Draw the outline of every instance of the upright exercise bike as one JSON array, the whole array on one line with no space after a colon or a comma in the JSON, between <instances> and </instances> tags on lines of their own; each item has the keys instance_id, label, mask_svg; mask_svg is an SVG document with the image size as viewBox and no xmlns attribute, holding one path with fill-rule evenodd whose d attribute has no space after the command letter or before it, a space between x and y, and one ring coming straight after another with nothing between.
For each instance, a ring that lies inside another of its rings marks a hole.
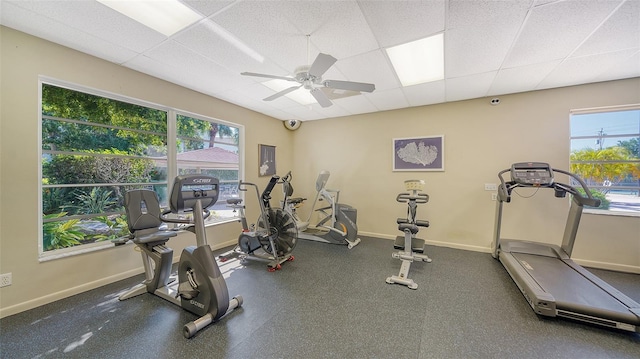
<instances>
[{"instance_id":1,"label":"upright exercise bike","mask_svg":"<svg viewBox=\"0 0 640 359\"><path fill-rule=\"evenodd\" d=\"M274 174L260 196L257 184L241 181L238 187L239 191L247 191L249 187L254 187L259 200L260 214L257 224L248 225L245 214L245 206L240 198L233 198L227 199L228 206L239 212L242 231L238 239L238 243L234 248L231 253L220 256L220 261L227 261L231 256L236 255L243 261L248 258L255 258L267 261L268 270L272 272L281 268L282 263L295 260L292 252L297 242L298 234L296 223L291 215L279 208L272 208L270 204L272 190L279 181L280 177Z\"/></svg>"},{"instance_id":2,"label":"upright exercise bike","mask_svg":"<svg viewBox=\"0 0 640 359\"><path fill-rule=\"evenodd\" d=\"M357 237L357 211L354 207L344 204L338 202L339 198L339 191L326 189L326 184L330 175L330 171L321 171L316 181L316 196L313 202L312 208L306 221L301 221L297 215L296 210L307 198L289 198L293 192L293 188L290 183L292 178L291 172L282 178L284 193L283 208L295 219L299 232L298 234L300 239L310 240L333 244L345 245L350 249L361 243L361 239ZM321 217L318 223L314 226L310 225L311 216L317 211ZM315 209L317 202L324 200L328 204L321 208Z\"/></svg>"},{"instance_id":3,"label":"upright exercise bike","mask_svg":"<svg viewBox=\"0 0 640 359\"><path fill-rule=\"evenodd\" d=\"M421 180L406 180L405 185L406 191L411 191L411 193L405 192L398 194L396 201L408 204L407 218L397 218L398 229L405 234L397 237L394 243L394 248L400 251L392 253L392 257L402 260L401 268L398 275L389 277L385 280L390 285L395 283L405 285L411 289L417 289L418 286L413 279L407 278L412 261L423 261L428 263L432 261L424 252L425 241L416 237L420 227L429 227L429 221L416 219L417 205L427 203L429 199L428 195L421 192L425 182Z\"/></svg>"},{"instance_id":4,"label":"upright exercise bike","mask_svg":"<svg viewBox=\"0 0 640 359\"><path fill-rule=\"evenodd\" d=\"M146 278L142 283L119 296L119 300L125 300L148 292L180 306L184 309L199 316L195 321L186 324L183 328L183 336L190 338L206 326L243 304L242 296L236 296L230 300L227 286L206 239L204 221L210 214L209 207L216 203L218 198L219 182L217 178L201 175L176 176L170 199L170 208L161 213L157 194L153 190L139 189L128 191L125 195L125 207L131 239L141 251ZM177 275L171 273L173 256L173 250L166 246L166 242L178 233L159 229L163 221L181 224L187 230L195 234L197 245L184 248L180 257ZM170 218L168 214L177 214L191 211L192 219Z\"/></svg>"}]
</instances>

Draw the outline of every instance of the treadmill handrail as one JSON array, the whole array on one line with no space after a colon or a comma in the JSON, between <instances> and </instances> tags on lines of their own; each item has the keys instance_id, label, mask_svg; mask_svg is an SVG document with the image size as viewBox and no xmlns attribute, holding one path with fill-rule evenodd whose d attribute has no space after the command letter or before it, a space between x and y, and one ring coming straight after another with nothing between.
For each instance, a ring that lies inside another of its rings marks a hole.
<instances>
[{"instance_id":1,"label":"treadmill handrail","mask_svg":"<svg viewBox=\"0 0 640 359\"><path fill-rule=\"evenodd\" d=\"M601 203L601 199L594 198L586 183L579 177L569 172L559 169L551 168L552 171L567 175L576 180L582 187L586 195L586 197L579 192L576 188L570 185L554 181L551 185L539 185L519 183L513 180L506 182L505 181L502 175L506 172L510 172L511 168L509 168L497 173L501 183L498 188L498 201L510 203L511 199L511 192L514 188L523 187L553 188L559 194L555 195L558 197L564 197L564 193L568 192L576 199L579 204L595 207L599 207Z\"/></svg>"}]
</instances>

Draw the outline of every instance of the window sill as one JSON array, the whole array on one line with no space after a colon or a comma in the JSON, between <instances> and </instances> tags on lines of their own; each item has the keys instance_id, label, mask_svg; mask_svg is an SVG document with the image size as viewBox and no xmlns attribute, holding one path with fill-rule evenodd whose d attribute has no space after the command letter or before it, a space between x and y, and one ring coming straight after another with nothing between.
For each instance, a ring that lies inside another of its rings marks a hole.
<instances>
[{"instance_id":1,"label":"window sill","mask_svg":"<svg viewBox=\"0 0 640 359\"><path fill-rule=\"evenodd\" d=\"M605 210L592 209L588 209L584 208L583 213L588 214L599 215L612 216L629 217L633 217L640 218L640 213L636 212L621 211Z\"/></svg>"},{"instance_id":2,"label":"window sill","mask_svg":"<svg viewBox=\"0 0 640 359\"><path fill-rule=\"evenodd\" d=\"M110 248L116 247L116 244L110 241L105 241L103 242L98 242L89 244L85 244L80 246L60 249L41 253L38 259L39 263L66 258L73 256L104 250ZM240 221L239 216L234 218L227 218L211 223L205 223L206 228L218 225ZM132 244L132 242L127 242L121 245Z\"/></svg>"}]
</instances>

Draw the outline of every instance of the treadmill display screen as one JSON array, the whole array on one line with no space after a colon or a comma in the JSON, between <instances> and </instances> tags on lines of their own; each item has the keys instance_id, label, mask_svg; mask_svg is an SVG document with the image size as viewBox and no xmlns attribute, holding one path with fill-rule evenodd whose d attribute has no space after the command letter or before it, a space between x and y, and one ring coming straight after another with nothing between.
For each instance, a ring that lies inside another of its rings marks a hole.
<instances>
[{"instance_id":1,"label":"treadmill display screen","mask_svg":"<svg viewBox=\"0 0 640 359\"><path fill-rule=\"evenodd\" d=\"M511 172L512 180L520 184L536 186L544 186L553 184L553 174L551 169L548 164L542 163L519 163L512 165Z\"/></svg>"}]
</instances>

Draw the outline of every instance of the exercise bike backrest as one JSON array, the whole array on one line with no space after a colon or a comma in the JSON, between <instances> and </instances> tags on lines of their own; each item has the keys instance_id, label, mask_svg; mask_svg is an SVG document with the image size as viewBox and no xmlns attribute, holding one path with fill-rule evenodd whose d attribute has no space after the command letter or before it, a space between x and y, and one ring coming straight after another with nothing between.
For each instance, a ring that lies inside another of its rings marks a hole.
<instances>
[{"instance_id":1,"label":"exercise bike backrest","mask_svg":"<svg viewBox=\"0 0 640 359\"><path fill-rule=\"evenodd\" d=\"M125 209L128 227L131 234L131 238L136 242L145 242L165 241L170 237L176 236L176 232L162 231L159 229L164 222L160 219L161 211L158 195L153 190L145 189L135 189L125 192Z\"/></svg>"},{"instance_id":2,"label":"exercise bike backrest","mask_svg":"<svg viewBox=\"0 0 640 359\"><path fill-rule=\"evenodd\" d=\"M566 193L570 193L575 201L580 205L585 205L595 207L599 207L601 201L593 197L585 182L577 176L569 172L549 167L548 163L532 162L523 162L514 164L509 168L499 172L500 185L498 187L498 202L511 202L511 193L515 188L522 187L547 188L554 189L556 198L564 198ZM580 193L577 189L570 185L555 181L554 176L554 172L567 175L572 179L579 183L585 194ZM503 177L506 172L510 172L511 181L506 182Z\"/></svg>"},{"instance_id":3,"label":"exercise bike backrest","mask_svg":"<svg viewBox=\"0 0 640 359\"><path fill-rule=\"evenodd\" d=\"M424 193L401 193L397 195L396 201L402 203L408 203L407 222L416 224L419 220L416 220L417 204L426 204L429 200L429 196ZM398 218L399 225L401 222L406 223L405 220Z\"/></svg>"}]
</instances>

